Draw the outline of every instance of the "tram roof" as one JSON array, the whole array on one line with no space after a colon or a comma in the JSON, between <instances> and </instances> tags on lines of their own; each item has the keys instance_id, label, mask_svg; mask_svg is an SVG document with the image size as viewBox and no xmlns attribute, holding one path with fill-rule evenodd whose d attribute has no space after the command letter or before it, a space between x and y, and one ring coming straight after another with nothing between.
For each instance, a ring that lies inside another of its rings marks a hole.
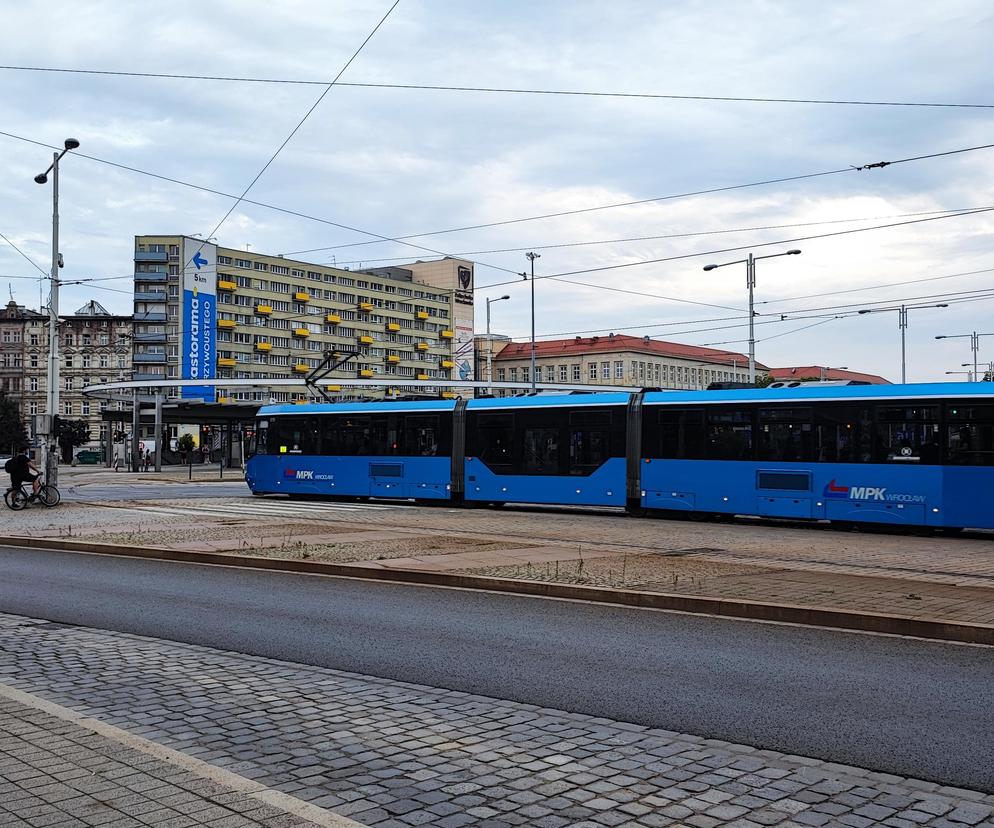
<instances>
[{"instance_id":1,"label":"tram roof","mask_svg":"<svg viewBox=\"0 0 994 828\"><path fill-rule=\"evenodd\" d=\"M957 383L934 383L879 385L821 386L815 383L799 383L796 387L756 388L704 391L667 391L646 393L644 404L704 404L746 402L800 402L843 401L918 400L925 398L954 399L985 397L994 397L994 382Z\"/></svg>"},{"instance_id":2,"label":"tram roof","mask_svg":"<svg viewBox=\"0 0 994 828\"><path fill-rule=\"evenodd\" d=\"M335 403L287 404L267 405L260 408L258 412L259 416L316 414L327 413L357 413L415 411L453 411L456 400L408 400L406 401L372 401L366 402L358 401Z\"/></svg>"}]
</instances>

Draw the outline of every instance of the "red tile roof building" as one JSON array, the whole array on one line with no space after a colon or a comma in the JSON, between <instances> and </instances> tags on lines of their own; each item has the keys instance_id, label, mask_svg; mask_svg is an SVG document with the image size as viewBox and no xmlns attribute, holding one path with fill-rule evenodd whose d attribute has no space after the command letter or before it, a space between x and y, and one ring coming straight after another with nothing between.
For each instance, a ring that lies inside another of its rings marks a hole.
<instances>
[{"instance_id":1,"label":"red tile roof building","mask_svg":"<svg viewBox=\"0 0 994 828\"><path fill-rule=\"evenodd\" d=\"M838 368L832 368L821 366L806 366L802 367L787 367L770 369L768 373L771 378L776 381L809 380L813 379L822 381L835 380L855 380L872 384L891 384L891 382L881 376Z\"/></svg>"},{"instance_id":2,"label":"red tile roof building","mask_svg":"<svg viewBox=\"0 0 994 828\"><path fill-rule=\"evenodd\" d=\"M627 335L607 335L536 342L536 363L540 382L553 382L681 389L702 389L717 381L748 381L748 356L739 353ZM494 342L494 381L530 381L530 342ZM478 377L486 379L484 366L479 365ZM757 370L766 373L767 367L757 363Z\"/></svg>"}]
</instances>

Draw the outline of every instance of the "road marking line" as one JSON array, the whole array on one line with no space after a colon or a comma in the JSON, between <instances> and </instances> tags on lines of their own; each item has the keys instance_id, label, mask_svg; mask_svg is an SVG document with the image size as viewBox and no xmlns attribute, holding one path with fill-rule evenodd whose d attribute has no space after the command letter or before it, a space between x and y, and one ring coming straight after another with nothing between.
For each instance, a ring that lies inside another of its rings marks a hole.
<instances>
[{"instance_id":1,"label":"road marking line","mask_svg":"<svg viewBox=\"0 0 994 828\"><path fill-rule=\"evenodd\" d=\"M339 815L188 755L172 749L34 695L0 683L0 695L14 701L88 730L128 748L139 751L205 779L224 786L293 815L306 819L323 828L367 828L363 824Z\"/></svg>"}]
</instances>

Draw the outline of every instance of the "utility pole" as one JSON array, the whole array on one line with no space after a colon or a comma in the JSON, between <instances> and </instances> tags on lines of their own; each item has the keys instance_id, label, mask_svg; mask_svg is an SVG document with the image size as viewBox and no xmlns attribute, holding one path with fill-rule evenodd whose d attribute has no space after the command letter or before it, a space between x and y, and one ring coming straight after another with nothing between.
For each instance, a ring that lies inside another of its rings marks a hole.
<instances>
[{"instance_id":1,"label":"utility pole","mask_svg":"<svg viewBox=\"0 0 994 828\"><path fill-rule=\"evenodd\" d=\"M66 153L79 147L79 141L68 137L64 142L64 151L53 153L53 162L47 170L33 178L37 184L45 184L48 180L48 173L52 172L53 194L52 242L52 259L50 281L49 322L49 345L46 392L46 415L43 419L44 459L46 482L51 485L58 485L58 448L56 444L57 437L55 425L59 407L60 391L60 366L58 349L59 337L59 269L64 264L59 249L59 162Z\"/></svg>"},{"instance_id":2,"label":"utility pole","mask_svg":"<svg viewBox=\"0 0 994 828\"><path fill-rule=\"evenodd\" d=\"M494 299L486 298L486 328L487 350L487 372L488 392L489 396L493 394L492 381L493 383L492 368L493 349L491 335L491 313L490 306L494 302L510 299L510 295L505 295Z\"/></svg>"},{"instance_id":3,"label":"utility pole","mask_svg":"<svg viewBox=\"0 0 994 828\"><path fill-rule=\"evenodd\" d=\"M899 325L901 336L901 380L902 384L906 384L906 331L908 323L907 309L905 305L901 305L899 309Z\"/></svg>"},{"instance_id":4,"label":"utility pole","mask_svg":"<svg viewBox=\"0 0 994 828\"><path fill-rule=\"evenodd\" d=\"M540 258L540 254L529 252L525 255L529 259L531 266L531 386L533 393L536 389L536 352L535 329L535 294L534 284L535 278L534 265L535 259Z\"/></svg>"}]
</instances>

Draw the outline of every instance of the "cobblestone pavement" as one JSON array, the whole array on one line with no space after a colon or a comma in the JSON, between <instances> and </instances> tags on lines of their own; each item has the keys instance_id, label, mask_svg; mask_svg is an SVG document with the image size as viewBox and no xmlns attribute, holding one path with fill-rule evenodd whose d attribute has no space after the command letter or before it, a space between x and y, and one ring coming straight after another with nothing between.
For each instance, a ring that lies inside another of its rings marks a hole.
<instances>
[{"instance_id":1,"label":"cobblestone pavement","mask_svg":"<svg viewBox=\"0 0 994 828\"><path fill-rule=\"evenodd\" d=\"M516 825L556 828L712 826L888 826L892 828L994 826L994 797L917 780L561 711L128 635L0 616L0 681L368 825L398 828L417 826L501 828Z\"/></svg>"},{"instance_id":2,"label":"cobblestone pavement","mask_svg":"<svg viewBox=\"0 0 994 828\"><path fill-rule=\"evenodd\" d=\"M316 824L271 806L242 793L118 743L85 728L7 698L0 698L0 824L5 828L80 828L87 825L108 828L192 828L203 825L219 828L312 828Z\"/></svg>"}]
</instances>

